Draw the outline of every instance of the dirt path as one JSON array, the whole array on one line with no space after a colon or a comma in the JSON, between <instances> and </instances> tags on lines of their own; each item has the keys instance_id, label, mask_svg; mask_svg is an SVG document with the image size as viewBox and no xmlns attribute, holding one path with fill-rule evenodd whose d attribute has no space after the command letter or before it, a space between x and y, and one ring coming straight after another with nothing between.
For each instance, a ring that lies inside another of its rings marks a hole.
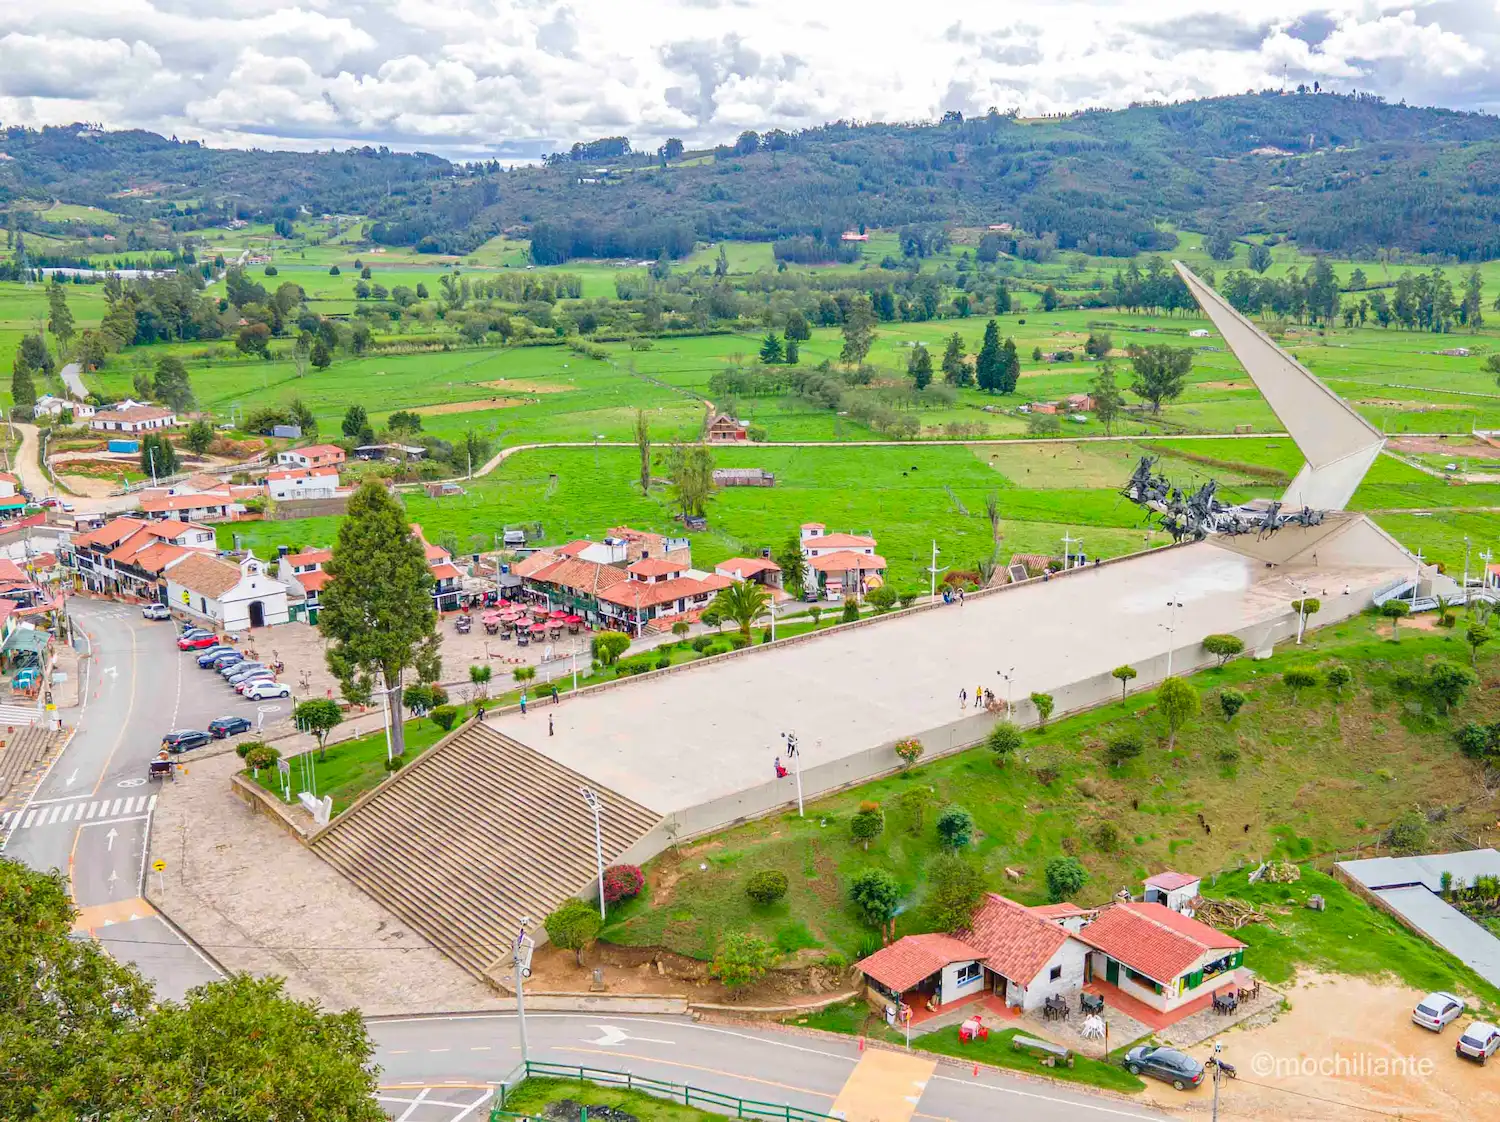
<instances>
[{"instance_id":1,"label":"dirt path","mask_svg":"<svg viewBox=\"0 0 1500 1122\"><path fill-rule=\"evenodd\" d=\"M37 498L63 494L47 477L41 467L39 454L40 446L39 431L37 425L20 422L13 422L21 438L14 466L16 473L20 476L24 488Z\"/></svg>"}]
</instances>

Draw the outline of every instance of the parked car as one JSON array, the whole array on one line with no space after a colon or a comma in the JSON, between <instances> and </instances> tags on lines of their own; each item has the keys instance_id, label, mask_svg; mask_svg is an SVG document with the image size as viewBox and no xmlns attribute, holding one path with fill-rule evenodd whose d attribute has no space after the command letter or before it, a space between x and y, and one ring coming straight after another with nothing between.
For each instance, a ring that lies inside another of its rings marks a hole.
<instances>
[{"instance_id":1,"label":"parked car","mask_svg":"<svg viewBox=\"0 0 1500 1122\"><path fill-rule=\"evenodd\" d=\"M179 639L177 644L180 650L184 651L195 650L200 651L219 644L215 634L205 632L196 635L188 634Z\"/></svg>"},{"instance_id":2,"label":"parked car","mask_svg":"<svg viewBox=\"0 0 1500 1122\"><path fill-rule=\"evenodd\" d=\"M199 652L197 657L197 661L200 668L208 669L221 655L234 652L235 648L226 644L215 644L215 645Z\"/></svg>"},{"instance_id":3,"label":"parked car","mask_svg":"<svg viewBox=\"0 0 1500 1122\"><path fill-rule=\"evenodd\" d=\"M1179 1091L1198 1087L1205 1077L1205 1065L1196 1059L1174 1048L1149 1046L1138 1046L1127 1053L1124 1066L1133 1075L1148 1075L1169 1083Z\"/></svg>"},{"instance_id":4,"label":"parked car","mask_svg":"<svg viewBox=\"0 0 1500 1122\"><path fill-rule=\"evenodd\" d=\"M1429 994L1418 1003L1413 1012L1412 1019L1414 1023L1433 1031L1440 1032L1446 1025L1459 1017L1465 1009L1465 1004L1462 998L1444 991L1437 991Z\"/></svg>"},{"instance_id":5,"label":"parked car","mask_svg":"<svg viewBox=\"0 0 1500 1122\"><path fill-rule=\"evenodd\" d=\"M209 733L201 730L178 730L166 734L162 741L162 747L175 754L208 744L212 739Z\"/></svg>"},{"instance_id":6,"label":"parked car","mask_svg":"<svg viewBox=\"0 0 1500 1122\"><path fill-rule=\"evenodd\" d=\"M60 499L54 496L46 496L40 502L40 506L47 509L51 509L59 507L61 503Z\"/></svg>"},{"instance_id":7,"label":"parked car","mask_svg":"<svg viewBox=\"0 0 1500 1122\"><path fill-rule=\"evenodd\" d=\"M252 683L275 680L275 673L268 668L258 668L228 682L232 688L242 694Z\"/></svg>"},{"instance_id":8,"label":"parked car","mask_svg":"<svg viewBox=\"0 0 1500 1122\"><path fill-rule=\"evenodd\" d=\"M273 680L255 681L244 690L244 696L248 699L259 701L275 698L287 698L291 696L289 687Z\"/></svg>"},{"instance_id":9,"label":"parked car","mask_svg":"<svg viewBox=\"0 0 1500 1122\"><path fill-rule=\"evenodd\" d=\"M250 731L253 726L251 721L241 716L227 716L216 719L208 724L208 731L214 739L223 739L236 734Z\"/></svg>"},{"instance_id":10,"label":"parked car","mask_svg":"<svg viewBox=\"0 0 1500 1122\"><path fill-rule=\"evenodd\" d=\"M157 603L153 602L142 607L142 613L143 617L149 620L166 620L171 618L170 611L165 604Z\"/></svg>"},{"instance_id":11,"label":"parked car","mask_svg":"<svg viewBox=\"0 0 1500 1122\"><path fill-rule=\"evenodd\" d=\"M222 668L220 672L224 678L232 683L241 676L255 670L268 669L264 664L257 661L241 660L241 661Z\"/></svg>"},{"instance_id":12,"label":"parked car","mask_svg":"<svg viewBox=\"0 0 1500 1122\"><path fill-rule=\"evenodd\" d=\"M1500 1028L1488 1023L1476 1021L1470 1024L1457 1041L1455 1047L1455 1055L1476 1059L1482 1066L1500 1047Z\"/></svg>"},{"instance_id":13,"label":"parked car","mask_svg":"<svg viewBox=\"0 0 1500 1122\"><path fill-rule=\"evenodd\" d=\"M225 669L246 661L245 656L237 650L231 649L220 654L208 664L211 668L221 672Z\"/></svg>"}]
</instances>

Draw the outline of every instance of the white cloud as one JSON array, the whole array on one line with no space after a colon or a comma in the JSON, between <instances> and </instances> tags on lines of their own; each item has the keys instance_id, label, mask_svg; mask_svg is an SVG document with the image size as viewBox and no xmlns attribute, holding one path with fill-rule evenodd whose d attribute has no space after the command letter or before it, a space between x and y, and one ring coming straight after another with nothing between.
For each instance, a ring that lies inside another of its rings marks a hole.
<instances>
[{"instance_id":1,"label":"white cloud","mask_svg":"<svg viewBox=\"0 0 1500 1122\"><path fill-rule=\"evenodd\" d=\"M938 0L892 21L857 0L824 0L814 9L799 0L243 0L232 8L196 0L52 0L0 8L0 120L40 125L85 119L232 144L390 143L461 155L533 155L597 135L624 133L642 148L675 134L694 144L727 140L744 128L803 127L834 119L928 120L949 107L979 113L991 105L1034 113L1241 92L1291 79L1467 108L1500 109L1500 33L1479 0L1344 0L1336 7L1296 0L1072 0L1007 10L973 0Z\"/></svg>"}]
</instances>

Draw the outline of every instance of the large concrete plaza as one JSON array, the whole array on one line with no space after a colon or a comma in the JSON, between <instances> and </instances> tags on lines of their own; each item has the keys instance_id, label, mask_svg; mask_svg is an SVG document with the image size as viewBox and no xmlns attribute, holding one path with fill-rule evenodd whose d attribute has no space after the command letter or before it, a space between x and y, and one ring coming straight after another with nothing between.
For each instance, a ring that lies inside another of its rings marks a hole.
<instances>
[{"instance_id":1,"label":"large concrete plaza","mask_svg":"<svg viewBox=\"0 0 1500 1122\"><path fill-rule=\"evenodd\" d=\"M1014 669L1011 687L1022 721L1031 710L1020 702L1034 690L1055 694L1059 712L1103 700L1119 687L1108 671L1124 663L1137 667L1136 690L1165 676L1168 647L1175 647L1174 673L1204 664L1203 635L1236 632L1252 650L1293 635L1297 621L1288 604L1305 588L1324 601L1317 623L1325 624L1364 608L1373 592L1410 573L1390 568L1315 566L1279 569L1205 543L1156 552L968 599L967 604L920 610L595 691L557 705L534 705L526 716L513 712L491 718L501 731L652 809L677 817L679 829L692 834L794 799L791 778L774 783L773 759L783 753L782 732L794 732L801 742L806 790L828 790L895 766L892 742L907 735L921 736L930 754L976 742L994 719L971 706L975 687L987 687L1003 700L1008 686L1001 673ZM961 687L970 693L970 708L958 707Z\"/></svg>"}]
</instances>

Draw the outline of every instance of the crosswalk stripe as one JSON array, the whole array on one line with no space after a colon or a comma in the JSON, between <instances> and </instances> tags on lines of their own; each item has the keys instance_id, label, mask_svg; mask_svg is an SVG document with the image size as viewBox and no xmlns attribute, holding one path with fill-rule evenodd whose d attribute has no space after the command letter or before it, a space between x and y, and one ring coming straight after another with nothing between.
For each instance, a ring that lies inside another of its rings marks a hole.
<instances>
[{"instance_id":1,"label":"crosswalk stripe","mask_svg":"<svg viewBox=\"0 0 1500 1122\"><path fill-rule=\"evenodd\" d=\"M98 804L94 802L89 802L87 809L86 819L93 819L98 809Z\"/></svg>"},{"instance_id":2,"label":"crosswalk stripe","mask_svg":"<svg viewBox=\"0 0 1500 1122\"><path fill-rule=\"evenodd\" d=\"M107 815L111 817L116 815L120 812L124 799L116 799L111 805Z\"/></svg>"},{"instance_id":3,"label":"crosswalk stripe","mask_svg":"<svg viewBox=\"0 0 1500 1122\"><path fill-rule=\"evenodd\" d=\"M75 805L66 806L60 820L65 823L71 819L75 810L79 808Z\"/></svg>"},{"instance_id":4,"label":"crosswalk stripe","mask_svg":"<svg viewBox=\"0 0 1500 1122\"><path fill-rule=\"evenodd\" d=\"M39 813L34 809L28 811L22 824L22 828L26 828L30 826L34 817Z\"/></svg>"},{"instance_id":5,"label":"crosswalk stripe","mask_svg":"<svg viewBox=\"0 0 1500 1122\"><path fill-rule=\"evenodd\" d=\"M51 808L50 814L47 820L47 824L51 824L57 821L63 808L58 806Z\"/></svg>"}]
</instances>

